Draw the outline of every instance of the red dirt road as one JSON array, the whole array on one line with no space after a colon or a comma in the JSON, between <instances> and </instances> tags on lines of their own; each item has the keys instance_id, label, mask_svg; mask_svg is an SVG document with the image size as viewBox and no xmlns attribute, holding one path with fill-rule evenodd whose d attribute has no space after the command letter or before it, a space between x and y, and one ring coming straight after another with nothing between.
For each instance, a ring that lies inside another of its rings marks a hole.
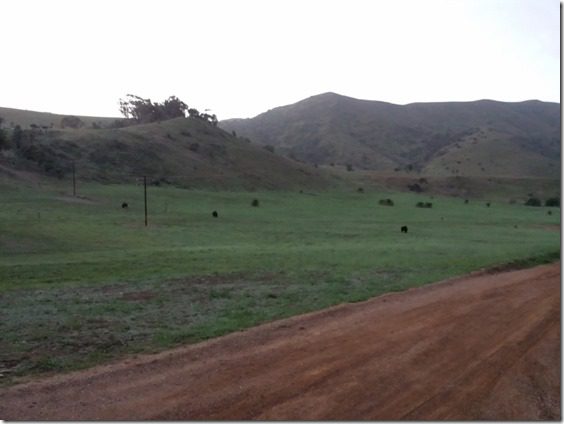
<instances>
[{"instance_id":1,"label":"red dirt road","mask_svg":"<svg viewBox=\"0 0 564 424\"><path fill-rule=\"evenodd\" d=\"M12 420L128 420L265 419L320 420L466 419L509 420L560 419L560 263L525 270L471 276L376 298L363 303L349 304L265 325L200 344L127 360L81 372L53 377L0 390L0 418Z\"/></svg>"}]
</instances>

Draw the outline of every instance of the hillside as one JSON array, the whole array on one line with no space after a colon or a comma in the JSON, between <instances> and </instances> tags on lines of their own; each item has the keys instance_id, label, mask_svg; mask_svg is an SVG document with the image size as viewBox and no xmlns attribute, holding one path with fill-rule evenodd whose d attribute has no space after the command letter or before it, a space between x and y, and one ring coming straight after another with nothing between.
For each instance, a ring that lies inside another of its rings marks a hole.
<instances>
[{"instance_id":1,"label":"hillside","mask_svg":"<svg viewBox=\"0 0 564 424\"><path fill-rule=\"evenodd\" d=\"M146 174L152 184L173 184L185 187L264 189L277 189L325 187L336 179L323 171L275 154L260 146L251 144L201 120L189 118L179 118L159 123L136 125L119 129L45 129L26 130L20 146L0 152L0 174L15 176L24 171L31 175L47 175L62 178L71 178L73 162L79 179L109 182L131 182Z\"/></svg>"},{"instance_id":2,"label":"hillside","mask_svg":"<svg viewBox=\"0 0 564 424\"><path fill-rule=\"evenodd\" d=\"M356 169L398 172L403 171L418 171L425 175L448 176L474 176L537 177L558 178L560 174L560 104L535 101L509 103L486 100L469 102L429 103L413 103L405 106L375 101L360 100L331 93L325 93L294 104L273 109L250 119L234 119L219 122L221 127L261 144L274 146L277 152L311 163L323 165L350 165Z\"/></svg>"},{"instance_id":3,"label":"hillside","mask_svg":"<svg viewBox=\"0 0 564 424\"><path fill-rule=\"evenodd\" d=\"M12 128L18 125L24 129L29 128L33 125L38 127L57 128L61 128L61 120L68 115L55 114L51 113L0 107L0 118L3 118L2 128ZM103 117L81 116L76 116L83 122L85 127L91 127L95 124L101 127L107 127L114 123L116 119L122 119L115 117Z\"/></svg>"}]
</instances>

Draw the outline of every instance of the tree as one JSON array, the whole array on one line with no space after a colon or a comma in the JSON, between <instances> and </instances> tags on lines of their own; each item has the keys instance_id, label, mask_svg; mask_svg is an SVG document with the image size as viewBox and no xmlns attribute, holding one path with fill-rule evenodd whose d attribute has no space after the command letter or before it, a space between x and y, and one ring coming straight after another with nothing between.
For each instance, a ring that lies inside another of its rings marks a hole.
<instances>
[{"instance_id":1,"label":"tree","mask_svg":"<svg viewBox=\"0 0 564 424\"><path fill-rule=\"evenodd\" d=\"M135 95L127 94L126 99L120 99L120 112L128 119L134 120L138 123L147 123L171 119L186 116L186 111L189 111L188 105L183 102L175 96L171 96L162 103L153 102L149 99L144 99Z\"/></svg>"},{"instance_id":2,"label":"tree","mask_svg":"<svg viewBox=\"0 0 564 424\"><path fill-rule=\"evenodd\" d=\"M12 142L15 147L18 148L21 146L22 136L23 138L23 132L20 126L21 125L16 125L12 133Z\"/></svg>"},{"instance_id":3,"label":"tree","mask_svg":"<svg viewBox=\"0 0 564 424\"><path fill-rule=\"evenodd\" d=\"M3 119L4 118L0 117L0 150L7 149L9 148L9 144L10 144L7 136L4 130L2 129L2 125Z\"/></svg>"}]
</instances>

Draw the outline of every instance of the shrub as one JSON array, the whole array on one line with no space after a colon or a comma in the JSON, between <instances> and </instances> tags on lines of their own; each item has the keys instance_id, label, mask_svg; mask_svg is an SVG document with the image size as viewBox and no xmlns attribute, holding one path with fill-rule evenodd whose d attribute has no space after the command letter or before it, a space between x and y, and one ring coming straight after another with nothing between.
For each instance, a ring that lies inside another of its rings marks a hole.
<instances>
[{"instance_id":1,"label":"shrub","mask_svg":"<svg viewBox=\"0 0 564 424\"><path fill-rule=\"evenodd\" d=\"M348 172L354 171L353 170L353 166L350 164L346 164L346 168Z\"/></svg>"},{"instance_id":2,"label":"shrub","mask_svg":"<svg viewBox=\"0 0 564 424\"><path fill-rule=\"evenodd\" d=\"M530 197L525 203L526 206L529 206L540 207L542 204L540 199L534 197Z\"/></svg>"},{"instance_id":3,"label":"shrub","mask_svg":"<svg viewBox=\"0 0 564 424\"><path fill-rule=\"evenodd\" d=\"M415 184L409 185L407 186L409 190L414 192L419 193L423 191L423 188L417 183L413 183Z\"/></svg>"},{"instance_id":4,"label":"shrub","mask_svg":"<svg viewBox=\"0 0 564 424\"><path fill-rule=\"evenodd\" d=\"M61 119L60 124L61 128L65 128L67 127L71 128L76 129L83 127L85 125L83 121L79 118L75 116L66 116Z\"/></svg>"},{"instance_id":5,"label":"shrub","mask_svg":"<svg viewBox=\"0 0 564 424\"><path fill-rule=\"evenodd\" d=\"M253 199L252 204L251 202L251 206L255 207L259 207L259 200L257 199Z\"/></svg>"},{"instance_id":6,"label":"shrub","mask_svg":"<svg viewBox=\"0 0 564 424\"><path fill-rule=\"evenodd\" d=\"M379 204L385 206L394 206L394 203L391 198L390 200L389 198L387 199L383 199L379 200Z\"/></svg>"},{"instance_id":7,"label":"shrub","mask_svg":"<svg viewBox=\"0 0 564 424\"><path fill-rule=\"evenodd\" d=\"M357 192L362 193L364 192L364 189L361 187L360 186L357 190Z\"/></svg>"},{"instance_id":8,"label":"shrub","mask_svg":"<svg viewBox=\"0 0 564 424\"><path fill-rule=\"evenodd\" d=\"M5 131L0 128L0 150L7 149L9 149L11 144L5 132Z\"/></svg>"},{"instance_id":9,"label":"shrub","mask_svg":"<svg viewBox=\"0 0 564 424\"><path fill-rule=\"evenodd\" d=\"M262 147L264 148L264 149L272 153L275 153L275 147L271 145L266 145Z\"/></svg>"},{"instance_id":10,"label":"shrub","mask_svg":"<svg viewBox=\"0 0 564 424\"><path fill-rule=\"evenodd\" d=\"M432 203L430 202L418 202L416 205L416 207L423 208L432 208Z\"/></svg>"},{"instance_id":11,"label":"shrub","mask_svg":"<svg viewBox=\"0 0 564 424\"><path fill-rule=\"evenodd\" d=\"M554 197L546 200L545 205L545 206L550 207L560 207L560 201L559 197Z\"/></svg>"},{"instance_id":12,"label":"shrub","mask_svg":"<svg viewBox=\"0 0 564 424\"><path fill-rule=\"evenodd\" d=\"M191 143L189 146L189 150L194 151L192 152L196 152L198 151L200 147L199 143L195 142L196 143Z\"/></svg>"}]
</instances>

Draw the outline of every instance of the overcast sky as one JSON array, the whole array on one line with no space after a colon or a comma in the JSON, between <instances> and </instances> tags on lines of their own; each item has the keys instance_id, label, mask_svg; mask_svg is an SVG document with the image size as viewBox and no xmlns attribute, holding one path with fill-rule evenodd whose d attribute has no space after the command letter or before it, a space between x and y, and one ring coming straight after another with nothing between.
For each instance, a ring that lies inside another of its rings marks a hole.
<instances>
[{"instance_id":1,"label":"overcast sky","mask_svg":"<svg viewBox=\"0 0 564 424\"><path fill-rule=\"evenodd\" d=\"M158 102L173 94L202 111L209 107L220 119L254 116L269 109L328 91L359 98L399 103L476 100L486 98L505 101L535 99L558 102L560 94L560 4L558 0L338 0L107 0L41 0L3 0L1 6L2 22L0 26L1 77L0 106L79 115L118 116L118 100L129 92Z\"/></svg>"}]
</instances>

